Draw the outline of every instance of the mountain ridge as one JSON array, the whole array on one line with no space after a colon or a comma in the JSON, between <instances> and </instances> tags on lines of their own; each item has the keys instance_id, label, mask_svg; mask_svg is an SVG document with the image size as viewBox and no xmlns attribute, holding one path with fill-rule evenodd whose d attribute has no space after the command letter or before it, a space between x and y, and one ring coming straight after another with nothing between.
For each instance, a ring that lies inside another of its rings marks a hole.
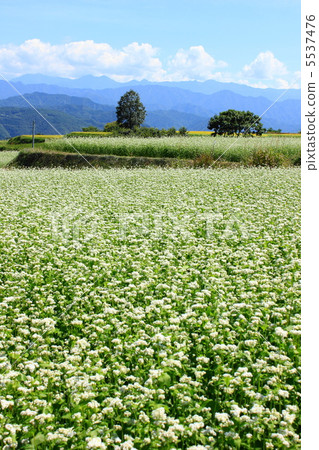
<instances>
[{"instance_id":1,"label":"mountain ridge","mask_svg":"<svg viewBox=\"0 0 319 450\"><path fill-rule=\"evenodd\" d=\"M257 88L242 84L231 82L223 82L214 80L198 81L168 81L154 82L146 80L137 81L133 80L125 83L116 81L106 76L101 76L97 77L92 75L86 75L76 79L65 78L61 77L55 77L39 74L27 74L10 80L11 83L34 84L43 84L54 85L62 87L71 87L83 89L90 89L101 90L109 88L154 85L158 85L166 87L176 87L194 92L206 94L211 94L223 90L229 90L240 95L257 97L262 96L275 101L284 91L286 99L290 98L301 99L301 89L287 89Z\"/></svg>"},{"instance_id":2,"label":"mountain ridge","mask_svg":"<svg viewBox=\"0 0 319 450\"><path fill-rule=\"evenodd\" d=\"M52 84L24 84L20 81L11 81L11 82L14 88L4 81L0 81L0 107L11 107L22 108L28 106L26 101L17 95L16 88L34 107L61 111L79 120L84 126L92 125L102 129L106 122L115 120L115 108L121 96L129 89L134 89L139 93L142 102L146 108L148 115L144 125L164 128L185 126L189 129L206 130L209 118L216 114L228 109L249 110L258 115L262 115L262 123L267 128L271 127L275 129L281 128L285 132L296 132L300 130L301 112L301 103L299 99L282 96L278 102L259 95L264 90L252 88L253 96L242 95L226 89L210 94L183 89L179 87L167 86L163 83L140 82L136 85L131 86L111 80L113 87L102 89L87 89L76 87L65 87ZM39 76L38 81L45 80L55 81L56 77ZM87 82L96 77L88 76L82 78L81 83ZM19 77L26 82L35 78L30 76ZM71 86L76 80L62 79ZM105 76L100 85L109 80ZM230 85L227 83L219 83L224 87ZM199 82L184 82L188 83L195 83L199 86ZM3 131L3 124L0 119L0 124Z\"/></svg>"}]
</instances>

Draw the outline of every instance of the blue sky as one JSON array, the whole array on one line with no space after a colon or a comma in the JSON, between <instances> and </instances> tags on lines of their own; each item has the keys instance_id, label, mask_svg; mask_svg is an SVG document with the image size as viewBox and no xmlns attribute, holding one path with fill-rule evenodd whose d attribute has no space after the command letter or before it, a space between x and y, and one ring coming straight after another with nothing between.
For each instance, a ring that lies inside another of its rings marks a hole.
<instances>
[{"instance_id":1,"label":"blue sky","mask_svg":"<svg viewBox=\"0 0 319 450\"><path fill-rule=\"evenodd\" d=\"M145 78L153 81L194 79L203 80L212 78L221 81L233 81L263 87L285 87L298 77L300 69L300 1L292 0L189 0L76 0L41 0L0 0L1 19L0 72L10 79L28 72L69 77L79 77L87 74L108 76L119 81Z\"/></svg>"}]
</instances>

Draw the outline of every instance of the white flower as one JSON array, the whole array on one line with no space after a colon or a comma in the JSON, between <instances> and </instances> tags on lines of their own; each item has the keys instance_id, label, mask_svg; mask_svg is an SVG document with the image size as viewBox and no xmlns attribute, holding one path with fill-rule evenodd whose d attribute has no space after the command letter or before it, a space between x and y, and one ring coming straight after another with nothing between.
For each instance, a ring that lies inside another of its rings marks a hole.
<instances>
[{"instance_id":1,"label":"white flower","mask_svg":"<svg viewBox=\"0 0 319 450\"><path fill-rule=\"evenodd\" d=\"M23 416L33 416L37 415L37 411L30 410L29 408L25 410L20 413Z\"/></svg>"},{"instance_id":2,"label":"white flower","mask_svg":"<svg viewBox=\"0 0 319 450\"><path fill-rule=\"evenodd\" d=\"M262 414L264 410L264 407L263 406L258 404L254 404L252 408L249 410L254 414Z\"/></svg>"},{"instance_id":3,"label":"white flower","mask_svg":"<svg viewBox=\"0 0 319 450\"><path fill-rule=\"evenodd\" d=\"M281 337L285 337L284 338L288 336L288 332L284 330L280 327L276 327L275 332L275 334Z\"/></svg>"},{"instance_id":4,"label":"white flower","mask_svg":"<svg viewBox=\"0 0 319 450\"><path fill-rule=\"evenodd\" d=\"M99 408L100 406L100 405L97 401L93 400L92 401L88 403L88 407L93 409L95 408Z\"/></svg>"},{"instance_id":5,"label":"white flower","mask_svg":"<svg viewBox=\"0 0 319 450\"><path fill-rule=\"evenodd\" d=\"M154 420L161 421L165 421L167 417L166 414L164 407L160 407L152 411L152 416Z\"/></svg>"},{"instance_id":6,"label":"white flower","mask_svg":"<svg viewBox=\"0 0 319 450\"><path fill-rule=\"evenodd\" d=\"M193 432L197 431L205 426L203 422L193 422L195 423L190 423L189 426Z\"/></svg>"},{"instance_id":7,"label":"white flower","mask_svg":"<svg viewBox=\"0 0 319 450\"><path fill-rule=\"evenodd\" d=\"M34 372L39 365L38 363L31 361L27 361L25 364L25 368L31 372Z\"/></svg>"},{"instance_id":8,"label":"white flower","mask_svg":"<svg viewBox=\"0 0 319 450\"><path fill-rule=\"evenodd\" d=\"M219 422L224 423L228 423L229 421L229 415L226 413L215 413L215 417Z\"/></svg>"},{"instance_id":9,"label":"white flower","mask_svg":"<svg viewBox=\"0 0 319 450\"><path fill-rule=\"evenodd\" d=\"M14 405L14 402L10 400L8 401L4 399L1 399L0 401L1 407L2 409L6 409Z\"/></svg>"},{"instance_id":10,"label":"white flower","mask_svg":"<svg viewBox=\"0 0 319 450\"><path fill-rule=\"evenodd\" d=\"M195 446L187 447L187 450L207 450L207 447L206 447L202 445L193 445Z\"/></svg>"},{"instance_id":11,"label":"white flower","mask_svg":"<svg viewBox=\"0 0 319 450\"><path fill-rule=\"evenodd\" d=\"M121 443L120 448L122 450L135 450L135 448L133 444L132 440L128 439L130 440L126 440L125 442Z\"/></svg>"},{"instance_id":12,"label":"white flower","mask_svg":"<svg viewBox=\"0 0 319 450\"><path fill-rule=\"evenodd\" d=\"M279 389L278 391L278 395L284 398L289 398L289 392L285 390Z\"/></svg>"},{"instance_id":13,"label":"white flower","mask_svg":"<svg viewBox=\"0 0 319 450\"><path fill-rule=\"evenodd\" d=\"M92 449L106 449L106 446L102 441L100 437L96 437L92 438L87 438L87 448Z\"/></svg>"},{"instance_id":14,"label":"white flower","mask_svg":"<svg viewBox=\"0 0 319 450\"><path fill-rule=\"evenodd\" d=\"M139 415L139 421L141 421L143 423L149 423L150 420L148 416L142 411Z\"/></svg>"},{"instance_id":15,"label":"white flower","mask_svg":"<svg viewBox=\"0 0 319 450\"><path fill-rule=\"evenodd\" d=\"M246 346L253 347L255 347L257 345L258 341L256 340L245 340L244 342Z\"/></svg>"}]
</instances>

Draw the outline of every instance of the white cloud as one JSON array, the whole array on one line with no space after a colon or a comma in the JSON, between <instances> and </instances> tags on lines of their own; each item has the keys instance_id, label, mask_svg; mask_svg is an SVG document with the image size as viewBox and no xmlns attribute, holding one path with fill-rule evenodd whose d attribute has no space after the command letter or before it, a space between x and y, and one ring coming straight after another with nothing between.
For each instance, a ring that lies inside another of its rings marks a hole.
<instances>
[{"instance_id":1,"label":"white cloud","mask_svg":"<svg viewBox=\"0 0 319 450\"><path fill-rule=\"evenodd\" d=\"M196 80L205 80L213 78L215 70L219 67L224 67L228 64L222 61L217 61L210 55L206 52L203 46L199 45L200 46L191 46L188 50L180 49L176 54L169 62L168 66L170 71L170 78L177 81Z\"/></svg>"},{"instance_id":2,"label":"white cloud","mask_svg":"<svg viewBox=\"0 0 319 450\"><path fill-rule=\"evenodd\" d=\"M285 66L282 62L275 58L274 54L270 51L269 51L259 53L255 60L249 64L244 66L242 72L244 77L251 78L259 80L273 80L273 79L287 74L287 70Z\"/></svg>"},{"instance_id":3,"label":"white cloud","mask_svg":"<svg viewBox=\"0 0 319 450\"><path fill-rule=\"evenodd\" d=\"M141 43L133 42L120 49L114 48L107 43L97 43L92 40L70 42L57 45L43 42L38 39L32 39L24 42L20 45L9 44L0 46L0 73L9 78L25 74L39 73L47 75L76 78L89 74L96 76L106 75L115 80L122 82L146 79L150 81L174 81L193 80L204 81L210 79L223 82L234 82L261 88L273 87L278 88L298 87L298 73L289 73L283 63L277 59L271 51L262 52L258 54L254 61L244 66L240 72L234 73L222 70L228 65L223 61L217 61L200 45L178 50L168 61L165 68L158 56L159 50L148 43Z\"/></svg>"},{"instance_id":4,"label":"white cloud","mask_svg":"<svg viewBox=\"0 0 319 450\"><path fill-rule=\"evenodd\" d=\"M235 82L239 84L243 84L251 87L264 89L269 87L270 86L266 84L261 81L258 81L254 82L243 79L239 79L235 81Z\"/></svg>"},{"instance_id":5,"label":"white cloud","mask_svg":"<svg viewBox=\"0 0 319 450\"><path fill-rule=\"evenodd\" d=\"M40 73L56 75L62 73L66 76L72 76L73 67L67 61L60 57L61 49L57 46L53 46L48 43L44 43L37 39L25 41L21 46L10 45L6 47L2 46L0 48L0 68L2 72L10 76L14 76L27 73Z\"/></svg>"},{"instance_id":6,"label":"white cloud","mask_svg":"<svg viewBox=\"0 0 319 450\"><path fill-rule=\"evenodd\" d=\"M39 73L67 77L79 77L87 74L98 75L105 75L125 81L133 79L140 80L144 78L157 82L165 76L161 61L156 57L157 49L146 43L139 44L134 42L119 50L112 48L108 43L96 43L91 40L74 42L58 45L42 42L38 39L26 40L22 45L0 46L0 71L10 77L28 73Z\"/></svg>"},{"instance_id":7,"label":"white cloud","mask_svg":"<svg viewBox=\"0 0 319 450\"><path fill-rule=\"evenodd\" d=\"M39 73L67 77L79 77L83 75L90 74L97 76L106 75L118 81L125 81L146 79L152 81L177 80L206 80L214 77L214 71L219 67L226 67L226 62L216 60L204 50L203 46L192 46L188 50L180 49L168 63L168 71L164 70L162 63L157 56L158 50L148 43L141 44L134 42L120 49L114 49L107 43L97 43L91 40L73 42L57 45L42 42L38 39L30 39L19 45L0 46L0 71L11 77L17 76L27 73Z\"/></svg>"}]
</instances>

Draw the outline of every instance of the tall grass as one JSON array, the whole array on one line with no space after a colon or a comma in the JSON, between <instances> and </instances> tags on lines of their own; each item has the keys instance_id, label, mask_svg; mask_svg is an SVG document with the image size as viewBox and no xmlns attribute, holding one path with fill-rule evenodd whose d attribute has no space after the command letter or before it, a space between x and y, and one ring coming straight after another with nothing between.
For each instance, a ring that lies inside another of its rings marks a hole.
<instances>
[{"instance_id":1,"label":"tall grass","mask_svg":"<svg viewBox=\"0 0 319 450\"><path fill-rule=\"evenodd\" d=\"M229 161L247 162L252 156L254 152L261 150L265 150L282 155L292 161L300 157L300 139L287 137L256 137L250 138L220 137L214 138L210 136L194 136L190 137L174 137L152 138L126 137L111 137L103 139L99 138L66 138L45 143L42 148L53 151L70 152L79 152L85 154L103 154L123 156L167 157L193 159L203 155L211 155L214 159L218 158Z\"/></svg>"}]
</instances>

